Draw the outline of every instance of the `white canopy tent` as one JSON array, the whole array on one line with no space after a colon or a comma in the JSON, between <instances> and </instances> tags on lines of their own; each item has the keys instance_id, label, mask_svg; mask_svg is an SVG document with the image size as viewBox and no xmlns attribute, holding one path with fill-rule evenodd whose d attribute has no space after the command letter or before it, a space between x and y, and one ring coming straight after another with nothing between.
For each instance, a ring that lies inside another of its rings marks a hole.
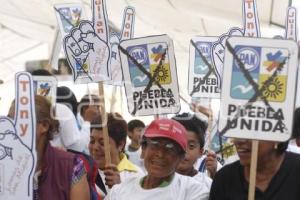
<instances>
[{"instance_id":1,"label":"white canopy tent","mask_svg":"<svg viewBox=\"0 0 300 200\"><path fill-rule=\"evenodd\" d=\"M187 96L188 61L189 45L189 40L196 35L209 36L217 36L228 31L229 27L242 27L242 0L214 0L210 1L204 0L153 0L149 1L141 0L106 0L108 14L110 25L116 29L120 29L124 8L129 5L135 7L136 11L135 30L135 37L139 37L156 34L168 34L174 41L177 65L177 70L179 75L180 89L183 96ZM49 59L55 39L57 24L53 6L55 4L68 3L82 3L88 16L91 16L90 6L91 0L0 0L0 79L4 81L4 84L0 85L0 114L6 114L9 105L14 96L14 74L19 71L23 71L25 62L30 60ZM284 29L286 9L289 5L296 5L300 11L300 2L295 0L257 0L259 17L261 26L262 37L271 37L284 34ZM74 91L79 99L86 92L86 86L80 86ZM69 87L74 88L71 83L66 83ZM126 104L120 103L126 111ZM107 87L107 91L111 92L111 87ZM186 105L183 109L187 109Z\"/></svg>"}]
</instances>

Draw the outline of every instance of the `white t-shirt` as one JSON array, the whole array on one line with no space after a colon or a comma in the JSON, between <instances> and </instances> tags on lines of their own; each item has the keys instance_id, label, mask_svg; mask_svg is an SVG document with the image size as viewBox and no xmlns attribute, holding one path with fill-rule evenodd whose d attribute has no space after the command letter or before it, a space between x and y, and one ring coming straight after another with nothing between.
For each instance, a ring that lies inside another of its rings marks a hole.
<instances>
[{"instance_id":1,"label":"white t-shirt","mask_svg":"<svg viewBox=\"0 0 300 200\"><path fill-rule=\"evenodd\" d=\"M297 140L293 139L289 141L289 143L288 147L286 151L295 153L300 154L300 147L297 146L296 141Z\"/></svg>"},{"instance_id":2,"label":"white t-shirt","mask_svg":"<svg viewBox=\"0 0 300 200\"><path fill-rule=\"evenodd\" d=\"M141 155L141 148L140 148L136 151L132 152L134 151L129 151L128 148L129 148L129 144L126 143L125 149L125 153L129 156L128 159L133 163L143 170L144 171L145 171L144 166L144 162L142 158L140 157Z\"/></svg>"},{"instance_id":3,"label":"white t-shirt","mask_svg":"<svg viewBox=\"0 0 300 200\"><path fill-rule=\"evenodd\" d=\"M168 186L164 187L160 187L152 189L143 189L140 184L141 178L134 178L128 179L120 184L114 186L110 191L104 200L150 200L154 199L169 200L207 200L209 197L209 191L207 188L191 177L185 176L176 173L172 181Z\"/></svg>"},{"instance_id":4,"label":"white t-shirt","mask_svg":"<svg viewBox=\"0 0 300 200\"><path fill-rule=\"evenodd\" d=\"M54 134L54 137L52 141L51 140L51 145L55 147L62 147L67 149L71 149L76 151L88 153L89 152L84 152L87 150L88 144L90 137L87 133L84 133L80 132L77 123L76 119L72 111L65 105L58 103L56 105L56 119L59 120L59 128L58 133Z\"/></svg>"},{"instance_id":5,"label":"white t-shirt","mask_svg":"<svg viewBox=\"0 0 300 200\"><path fill-rule=\"evenodd\" d=\"M137 166L135 166L135 167L137 171L130 171L124 170L118 173L120 173L120 179L121 183L127 181L125 180L130 179L134 177L143 177L145 174L142 169L141 169ZM105 187L107 192L111 191L110 190L106 184L105 183L105 176L103 171L99 169L98 168L98 172L101 177L101 178L104 182ZM104 192L100 189L101 188L96 187L98 193L102 195L100 196L105 196Z\"/></svg>"},{"instance_id":6,"label":"white t-shirt","mask_svg":"<svg viewBox=\"0 0 300 200\"><path fill-rule=\"evenodd\" d=\"M209 192L211 187L212 181L212 179L205 174L207 173L199 172L194 176L192 178L200 183L205 187L206 187Z\"/></svg>"}]
</instances>

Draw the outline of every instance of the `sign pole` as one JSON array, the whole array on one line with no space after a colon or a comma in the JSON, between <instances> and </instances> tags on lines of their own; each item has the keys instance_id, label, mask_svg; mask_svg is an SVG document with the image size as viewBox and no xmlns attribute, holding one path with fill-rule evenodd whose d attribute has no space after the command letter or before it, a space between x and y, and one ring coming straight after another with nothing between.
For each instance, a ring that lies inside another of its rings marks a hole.
<instances>
[{"instance_id":1,"label":"sign pole","mask_svg":"<svg viewBox=\"0 0 300 200\"><path fill-rule=\"evenodd\" d=\"M102 125L103 136L104 142L105 160L105 164L107 165L111 163L110 146L109 142L109 138L107 124L107 114L105 108L105 100L104 91L103 82L99 82L98 86L99 90L100 102L100 107L99 107L101 115L102 122L101 127Z\"/></svg>"},{"instance_id":2,"label":"sign pole","mask_svg":"<svg viewBox=\"0 0 300 200\"><path fill-rule=\"evenodd\" d=\"M213 113L211 107L211 99L209 99L209 108L210 112L208 112L208 123L207 132L208 144L207 146L209 151L211 148L211 135L212 131L213 117Z\"/></svg>"},{"instance_id":3,"label":"sign pole","mask_svg":"<svg viewBox=\"0 0 300 200\"><path fill-rule=\"evenodd\" d=\"M257 140L252 140L252 146L251 159L250 174L249 183L249 187L248 200L255 200L255 192L256 178L257 160L258 149L259 141Z\"/></svg>"},{"instance_id":4,"label":"sign pole","mask_svg":"<svg viewBox=\"0 0 300 200\"><path fill-rule=\"evenodd\" d=\"M117 90L117 86L114 85L113 87L111 99L110 111L111 113L115 112L115 106L116 102L117 98L116 100Z\"/></svg>"}]
</instances>

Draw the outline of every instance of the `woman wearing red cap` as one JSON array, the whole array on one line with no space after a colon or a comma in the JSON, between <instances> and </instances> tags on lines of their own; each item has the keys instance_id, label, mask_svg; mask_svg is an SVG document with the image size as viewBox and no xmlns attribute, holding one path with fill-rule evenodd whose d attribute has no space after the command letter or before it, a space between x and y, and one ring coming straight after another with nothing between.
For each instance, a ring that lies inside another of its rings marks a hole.
<instances>
[{"instance_id":1,"label":"woman wearing red cap","mask_svg":"<svg viewBox=\"0 0 300 200\"><path fill-rule=\"evenodd\" d=\"M209 191L199 183L190 177L180 175L175 172L177 166L184 157L187 146L186 130L181 124L173 120L167 119L159 119L153 121L146 129L144 135L142 145L145 169L147 170L147 175L141 178L136 177L129 179L122 183L114 186L105 199L112 200L124 200L133 199L146 200L155 198L167 200L201 200L208 199Z\"/></svg>"}]
</instances>

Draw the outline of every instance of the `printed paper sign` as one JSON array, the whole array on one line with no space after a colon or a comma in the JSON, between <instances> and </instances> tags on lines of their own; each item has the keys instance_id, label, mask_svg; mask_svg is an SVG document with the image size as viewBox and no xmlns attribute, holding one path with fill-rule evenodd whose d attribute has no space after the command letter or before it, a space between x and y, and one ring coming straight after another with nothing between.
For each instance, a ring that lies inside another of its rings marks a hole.
<instances>
[{"instance_id":1,"label":"printed paper sign","mask_svg":"<svg viewBox=\"0 0 300 200\"><path fill-rule=\"evenodd\" d=\"M119 46L122 65L123 76L125 81L125 87L127 98L129 112L133 115L141 116L142 115L167 114L176 113L180 111L179 93L175 59L173 43L171 39L166 35L162 35L158 36L153 36L128 40L122 42Z\"/></svg>"},{"instance_id":2,"label":"printed paper sign","mask_svg":"<svg viewBox=\"0 0 300 200\"><path fill-rule=\"evenodd\" d=\"M212 44L219 39L216 37L196 37L191 40L190 49L189 77L189 85L188 89L190 96L194 97L211 98L220 98L220 92L218 87L216 74L213 64L212 66L211 52Z\"/></svg>"},{"instance_id":3,"label":"printed paper sign","mask_svg":"<svg viewBox=\"0 0 300 200\"><path fill-rule=\"evenodd\" d=\"M56 4L58 5L54 5L55 12L59 27L61 33L63 37L70 33L71 29L78 26L81 20L87 19L82 5L80 4Z\"/></svg>"},{"instance_id":4,"label":"printed paper sign","mask_svg":"<svg viewBox=\"0 0 300 200\"><path fill-rule=\"evenodd\" d=\"M120 36L116 33L112 33L110 37L111 52L110 67L111 83L114 85L121 86L124 84L123 81L122 70L120 60L120 56L118 48L120 41L122 41L133 38L134 26L135 12L134 8L130 7L127 7L124 12L123 23Z\"/></svg>"},{"instance_id":5,"label":"printed paper sign","mask_svg":"<svg viewBox=\"0 0 300 200\"><path fill-rule=\"evenodd\" d=\"M286 28L285 37L286 39L290 39L296 41L297 41L297 13L296 8L292 7L288 7L287 11L286 22Z\"/></svg>"},{"instance_id":6,"label":"printed paper sign","mask_svg":"<svg viewBox=\"0 0 300 200\"><path fill-rule=\"evenodd\" d=\"M108 42L108 30L107 13L105 4L105 0L92 0L93 16L93 21L82 20L78 26L71 29L70 33L64 37L64 45L63 45L66 56L69 63L72 69L73 77L75 83L86 83L104 81L109 80L109 73L108 66L109 64L110 50Z\"/></svg>"},{"instance_id":7,"label":"printed paper sign","mask_svg":"<svg viewBox=\"0 0 300 200\"><path fill-rule=\"evenodd\" d=\"M33 89L33 83L30 74L25 72L16 74L16 95L15 118L13 122L12 119L5 117L0 117L0 199L11 200L19 199L32 200L33 198L33 177L35 170L37 158L35 150L36 133L35 132L36 126L34 102Z\"/></svg>"},{"instance_id":8,"label":"printed paper sign","mask_svg":"<svg viewBox=\"0 0 300 200\"><path fill-rule=\"evenodd\" d=\"M289 138L292 131L292 115L294 108L295 91L296 86L298 46L294 41L284 40L260 39L236 37L232 37L227 40L225 54L225 64L223 84L221 97L222 101L220 113L219 129L224 136L260 140L281 141L285 141Z\"/></svg>"},{"instance_id":9,"label":"printed paper sign","mask_svg":"<svg viewBox=\"0 0 300 200\"><path fill-rule=\"evenodd\" d=\"M260 32L260 27L258 15L257 8L256 0L243 0L243 13L244 31L244 36L247 37L260 37L261 33Z\"/></svg>"},{"instance_id":10,"label":"printed paper sign","mask_svg":"<svg viewBox=\"0 0 300 200\"><path fill-rule=\"evenodd\" d=\"M34 94L35 94L46 97L52 104L53 105L55 105L56 99L57 80L56 79L55 77L47 76L32 76L33 80Z\"/></svg>"}]
</instances>

